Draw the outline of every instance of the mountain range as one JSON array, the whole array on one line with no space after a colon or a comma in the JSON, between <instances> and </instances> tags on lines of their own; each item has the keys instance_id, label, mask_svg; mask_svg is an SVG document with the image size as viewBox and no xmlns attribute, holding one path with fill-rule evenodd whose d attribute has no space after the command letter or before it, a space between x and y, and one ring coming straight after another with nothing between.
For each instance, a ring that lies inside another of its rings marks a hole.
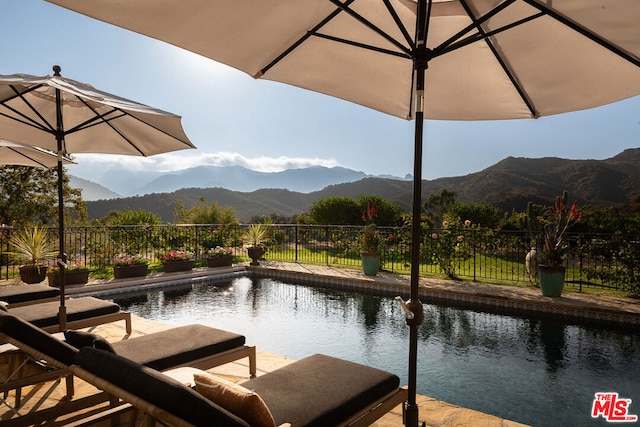
<instances>
[{"instance_id":1,"label":"mountain range","mask_svg":"<svg viewBox=\"0 0 640 427\"><path fill-rule=\"evenodd\" d=\"M240 167L230 167L216 175L235 176L239 182L229 187L263 188L245 191L219 187L209 188L184 188L174 191L160 192L160 183L171 179L156 179L149 188L158 188L158 192L145 195L87 202L90 219L101 218L110 210L143 209L156 213L166 222L172 222L177 201L189 209L203 198L210 203L215 201L221 206L234 206L239 221L245 222L256 216L276 214L286 216L304 213L314 201L331 196L355 197L375 194L399 205L406 211L410 210L412 186L410 178L367 177L364 173L341 168L313 168L284 171L271 179L259 174L254 176L257 182L250 179L253 174L244 174ZM606 160L574 160L549 157L535 159L509 157L484 170L464 176L423 181L423 199L443 189L456 192L458 201L467 202L488 203L504 211L525 210L528 201L546 205L565 190L582 205L598 206L627 204L640 199L640 148L632 148ZM216 182L213 177L207 181L206 169L194 168L198 171L184 171L181 176L201 176L196 182ZM307 192L292 189L296 185L306 188L321 185L328 180L327 175L334 175L337 182L328 184L320 189Z\"/></svg>"},{"instance_id":2,"label":"mountain range","mask_svg":"<svg viewBox=\"0 0 640 427\"><path fill-rule=\"evenodd\" d=\"M97 182L88 181L74 176L70 178L72 187L83 189L83 200L88 201L158 193L166 193L185 188L224 188L234 191L249 192L264 188L282 188L305 193L319 190L329 185L356 181L371 175L341 167L330 168L318 166L269 173L256 171L239 166L200 166L172 172L134 172L118 166L112 166L96 175ZM395 179L401 178L389 177Z\"/></svg>"}]
</instances>

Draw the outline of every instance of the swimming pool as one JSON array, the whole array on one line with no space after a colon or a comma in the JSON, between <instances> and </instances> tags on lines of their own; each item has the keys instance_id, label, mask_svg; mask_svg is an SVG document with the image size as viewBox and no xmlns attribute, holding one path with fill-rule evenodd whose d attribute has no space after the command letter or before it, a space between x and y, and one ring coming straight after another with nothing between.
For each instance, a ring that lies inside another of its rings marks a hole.
<instances>
[{"instance_id":1,"label":"swimming pool","mask_svg":"<svg viewBox=\"0 0 640 427\"><path fill-rule=\"evenodd\" d=\"M591 408L595 392L616 391L622 397L632 399L630 413L640 415L640 333L572 325L542 319L527 319L425 304L425 320L419 331L418 393L448 402L533 426L572 426L609 425L602 418L591 419ZM380 368L398 374L406 385L408 332L401 309L391 298L366 294L341 292L262 278L238 277L230 280L184 286L115 300L133 314L174 325L199 323L240 333L261 350L297 359L316 353L323 353Z\"/></svg>"}]
</instances>

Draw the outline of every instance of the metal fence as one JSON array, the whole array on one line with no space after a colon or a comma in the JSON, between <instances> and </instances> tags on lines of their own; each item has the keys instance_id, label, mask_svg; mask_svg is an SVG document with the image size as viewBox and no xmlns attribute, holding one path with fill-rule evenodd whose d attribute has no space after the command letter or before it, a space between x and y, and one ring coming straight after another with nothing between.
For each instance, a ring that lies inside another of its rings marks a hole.
<instances>
[{"instance_id":1,"label":"metal fence","mask_svg":"<svg viewBox=\"0 0 640 427\"><path fill-rule=\"evenodd\" d=\"M141 255L152 263L159 263L161 254L172 249L190 250L198 261L206 259L208 249L218 246L231 247L237 257L247 257L242 238L246 225L233 224L229 225L174 225L103 227L95 226L65 228L65 247L71 263L97 269L109 267L116 255ZM474 228L461 230L452 233L441 229L423 230L420 271L424 276L449 277L491 282L527 282L531 280L525 268L525 257L536 237L527 232L501 231ZM577 287L600 287L626 290L630 287L637 287L640 274L640 235L602 235L570 234L571 253L567 260L566 282ZM358 235L362 227L344 226L283 225L265 225L269 229L264 259L350 268L360 268L361 262L358 247ZM410 245L409 230L401 228L378 228L383 237L382 269L396 273L409 273ZM0 230L0 274L4 279L17 275L18 267L4 252L10 249L10 238L17 230L6 226ZM52 228L51 233L57 240L57 230Z\"/></svg>"}]
</instances>

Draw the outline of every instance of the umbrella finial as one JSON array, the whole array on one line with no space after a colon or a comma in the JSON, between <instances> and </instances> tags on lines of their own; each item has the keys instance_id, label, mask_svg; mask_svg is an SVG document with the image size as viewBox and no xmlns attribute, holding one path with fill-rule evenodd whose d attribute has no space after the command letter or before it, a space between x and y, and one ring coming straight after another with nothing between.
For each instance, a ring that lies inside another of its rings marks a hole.
<instances>
[{"instance_id":1,"label":"umbrella finial","mask_svg":"<svg viewBox=\"0 0 640 427\"><path fill-rule=\"evenodd\" d=\"M55 65L53 66L54 76L60 76L61 67L59 65Z\"/></svg>"}]
</instances>

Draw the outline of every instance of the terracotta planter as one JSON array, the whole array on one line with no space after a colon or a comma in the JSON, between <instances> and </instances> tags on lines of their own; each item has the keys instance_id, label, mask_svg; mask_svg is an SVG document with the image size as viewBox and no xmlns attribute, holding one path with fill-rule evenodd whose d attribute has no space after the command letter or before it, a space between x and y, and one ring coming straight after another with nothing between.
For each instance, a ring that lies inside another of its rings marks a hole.
<instances>
[{"instance_id":1,"label":"terracotta planter","mask_svg":"<svg viewBox=\"0 0 640 427\"><path fill-rule=\"evenodd\" d=\"M171 272L190 271L193 267L193 260L186 260L184 261L163 261L164 272Z\"/></svg>"},{"instance_id":2,"label":"terracotta planter","mask_svg":"<svg viewBox=\"0 0 640 427\"><path fill-rule=\"evenodd\" d=\"M560 297L564 286L565 270L565 266L559 266L539 265L539 274L540 286L543 296L554 297Z\"/></svg>"},{"instance_id":3,"label":"terracotta planter","mask_svg":"<svg viewBox=\"0 0 640 427\"><path fill-rule=\"evenodd\" d=\"M380 254L375 252L361 252L362 265L363 271L365 275L370 276L375 276L379 270L381 262L380 259Z\"/></svg>"},{"instance_id":4,"label":"terracotta planter","mask_svg":"<svg viewBox=\"0 0 640 427\"><path fill-rule=\"evenodd\" d=\"M89 270L81 270L77 271L65 271L65 286L72 285L79 285L88 283L89 275ZM60 287L60 276L59 272L54 273L52 272L47 273L47 278L50 286L55 287Z\"/></svg>"},{"instance_id":5,"label":"terracotta planter","mask_svg":"<svg viewBox=\"0 0 640 427\"><path fill-rule=\"evenodd\" d=\"M148 264L132 264L134 265L122 266L114 266L114 279L120 279L136 277L142 277L147 275L148 271Z\"/></svg>"},{"instance_id":6,"label":"terracotta planter","mask_svg":"<svg viewBox=\"0 0 640 427\"><path fill-rule=\"evenodd\" d=\"M20 267L20 276L22 281L28 284L33 284L42 282L46 277L48 267L44 265L27 265Z\"/></svg>"},{"instance_id":7,"label":"terracotta planter","mask_svg":"<svg viewBox=\"0 0 640 427\"><path fill-rule=\"evenodd\" d=\"M207 266L211 268L225 267L232 266L233 258L232 254L228 256L218 257L213 257L207 258Z\"/></svg>"},{"instance_id":8,"label":"terracotta planter","mask_svg":"<svg viewBox=\"0 0 640 427\"><path fill-rule=\"evenodd\" d=\"M264 253L264 248L260 247L261 246L253 247L253 246L247 248L248 255L252 260L253 261L249 264L252 265L256 265L254 266L260 265L259 260L262 256Z\"/></svg>"}]
</instances>

